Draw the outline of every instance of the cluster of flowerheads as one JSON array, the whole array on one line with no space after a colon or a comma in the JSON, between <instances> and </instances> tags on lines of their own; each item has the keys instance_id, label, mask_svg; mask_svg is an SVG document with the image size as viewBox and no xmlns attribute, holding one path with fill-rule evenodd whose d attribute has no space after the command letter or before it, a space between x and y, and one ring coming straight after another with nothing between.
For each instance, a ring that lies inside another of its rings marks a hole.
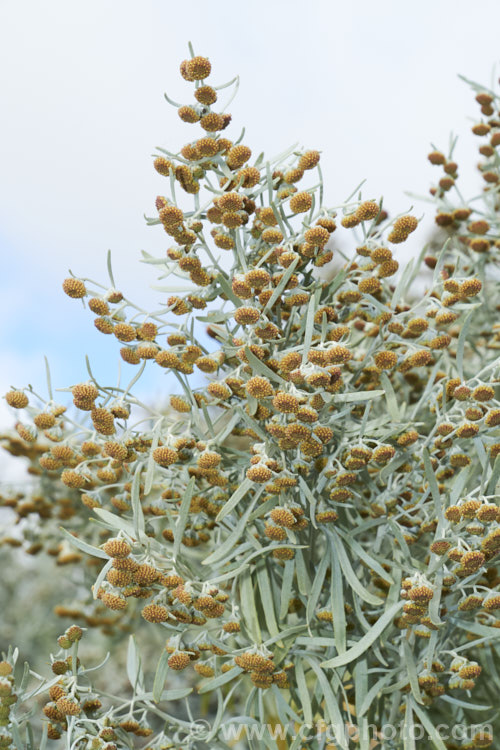
<instances>
[{"instance_id":1,"label":"cluster of flowerheads","mask_svg":"<svg viewBox=\"0 0 500 750\"><path fill-rule=\"evenodd\" d=\"M121 360L133 366L160 368L172 372L183 390L170 396L168 407L149 404L149 421L133 422L140 401L130 392L99 385L93 377L70 388L80 428L66 408L27 389L11 390L5 398L22 416L5 445L11 453L29 458L31 474L57 490L27 498L14 493L4 499L20 518L38 513L41 527L36 552L48 547L52 520L62 518L74 538L76 563L93 546L96 566L104 565L93 591L96 602L137 624L141 619L167 630L168 668L178 672L193 664L203 691L238 680L261 691L285 690L298 713L306 689L320 674L333 683L346 720L357 723L350 707L357 693L352 673L361 657L372 687L381 668L391 673L388 691L408 718L425 709L451 721L474 687L477 700L490 701L491 685L479 676L500 639L499 592L500 513L496 488L500 474L500 335L497 270L500 248L499 160L500 124L497 95L476 88L483 118L472 131L488 140L480 170L486 185L478 201L465 201L457 188L458 164L434 148L429 161L445 173L431 192L436 204L436 235L420 254L420 261L395 279L400 263L395 256L418 227L418 219L410 213L391 218L381 203L354 195L334 211L324 207L319 151L290 149L274 160L254 159L250 146L224 136L232 118L218 102L221 89L205 83L212 70L208 59L194 56L180 65L183 79L194 84L194 102L177 106L178 116L198 132L178 153L163 150L153 164L164 186L149 224L161 226L168 237L165 257L145 259L182 280L182 290L171 287L161 312L147 313L118 291L85 279L67 278L62 286L69 297L85 300L99 332L119 341ZM389 710L374 700L372 718L383 724ZM64 725L63 692L49 706ZM402 663L399 647L409 644L414 664ZM413 280L421 272L424 292L414 293ZM98 515L99 525L85 522L88 512Z\"/></svg>"},{"instance_id":2,"label":"cluster of flowerheads","mask_svg":"<svg viewBox=\"0 0 500 750\"><path fill-rule=\"evenodd\" d=\"M60 652L51 658L51 669L55 679L49 681L43 713L48 720L47 736L51 740L57 740L61 738L71 739L77 746L87 750L123 750L130 747L130 736L153 739L155 748L172 748L172 744L162 731L156 733L140 699L123 702L119 708L107 705L105 696L99 696L99 690L95 688L89 675L96 668L86 669L78 656L78 644L85 632L78 626L72 624L58 640ZM153 745L142 745L153 750ZM71 655L65 655L70 649Z\"/></svg>"},{"instance_id":3,"label":"cluster of flowerheads","mask_svg":"<svg viewBox=\"0 0 500 750\"><path fill-rule=\"evenodd\" d=\"M0 745L1 749L8 748L12 745L12 736L9 730L9 726L11 723L11 713L18 699L13 676L13 666L11 662L3 659L0 663Z\"/></svg>"}]
</instances>

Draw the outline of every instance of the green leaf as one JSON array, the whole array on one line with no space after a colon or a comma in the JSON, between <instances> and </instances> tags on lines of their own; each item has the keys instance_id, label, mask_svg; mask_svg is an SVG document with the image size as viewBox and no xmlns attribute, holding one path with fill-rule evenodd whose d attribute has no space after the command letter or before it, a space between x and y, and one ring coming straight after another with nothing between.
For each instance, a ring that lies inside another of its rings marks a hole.
<instances>
[{"instance_id":1,"label":"green leaf","mask_svg":"<svg viewBox=\"0 0 500 750\"><path fill-rule=\"evenodd\" d=\"M253 353L249 348L250 347L245 347L245 352L249 363L254 371L261 375L282 385L287 385L286 381L280 376L268 367L257 357Z\"/></svg>"},{"instance_id":2,"label":"green leaf","mask_svg":"<svg viewBox=\"0 0 500 750\"><path fill-rule=\"evenodd\" d=\"M358 595L358 596L369 604L378 605L384 604L384 600L368 591L363 585L354 571L352 567L344 546L341 541L338 535L333 531L331 535L343 574L351 587Z\"/></svg>"},{"instance_id":3,"label":"green leaf","mask_svg":"<svg viewBox=\"0 0 500 750\"><path fill-rule=\"evenodd\" d=\"M467 340L468 330L472 321L472 317L476 311L472 308L466 317L459 334L456 353L456 365L459 377L462 381L464 379L463 368L464 352L465 344Z\"/></svg>"},{"instance_id":4,"label":"green leaf","mask_svg":"<svg viewBox=\"0 0 500 750\"><path fill-rule=\"evenodd\" d=\"M335 403L346 403L367 401L375 399L385 394L385 390L372 390L374 391L353 392L341 393L335 394L334 399Z\"/></svg>"},{"instance_id":5,"label":"green leaf","mask_svg":"<svg viewBox=\"0 0 500 750\"><path fill-rule=\"evenodd\" d=\"M115 288L115 283L112 268L112 261L111 250L108 250L107 257L107 267L108 273L112 287Z\"/></svg>"},{"instance_id":6,"label":"green leaf","mask_svg":"<svg viewBox=\"0 0 500 750\"><path fill-rule=\"evenodd\" d=\"M60 678L55 677L54 679L48 681L44 681L40 684L33 690L29 692L23 696L23 700L27 701L33 698L41 693L46 692L49 688L58 683ZM28 677L31 677L30 672L28 672Z\"/></svg>"},{"instance_id":7,"label":"green leaf","mask_svg":"<svg viewBox=\"0 0 500 750\"><path fill-rule=\"evenodd\" d=\"M450 505L455 504L461 495L465 488L470 475L471 475L475 472L475 468L473 462L471 465L462 469L455 478L451 488L450 497Z\"/></svg>"},{"instance_id":8,"label":"green leaf","mask_svg":"<svg viewBox=\"0 0 500 750\"><path fill-rule=\"evenodd\" d=\"M270 203L272 203L273 195L273 181L272 177L271 166L269 162L266 162L266 180L268 192L268 199Z\"/></svg>"},{"instance_id":9,"label":"green leaf","mask_svg":"<svg viewBox=\"0 0 500 750\"><path fill-rule=\"evenodd\" d=\"M235 666L227 672L221 675L214 679L211 679L198 689L198 693L201 694L208 692L212 692L241 674L244 671L240 668Z\"/></svg>"},{"instance_id":10,"label":"green leaf","mask_svg":"<svg viewBox=\"0 0 500 750\"><path fill-rule=\"evenodd\" d=\"M265 619L268 630L271 636L275 636L279 635L279 630L276 618L275 608L272 585L267 568L266 560L260 559L256 567L257 573L257 579L260 599L261 601Z\"/></svg>"},{"instance_id":11,"label":"green leaf","mask_svg":"<svg viewBox=\"0 0 500 750\"><path fill-rule=\"evenodd\" d=\"M186 697L193 692L193 688L181 688L177 689L172 689L163 691L156 702L165 701L172 701L179 700ZM146 692L141 694L141 701L153 700L153 692Z\"/></svg>"},{"instance_id":12,"label":"green leaf","mask_svg":"<svg viewBox=\"0 0 500 750\"><path fill-rule=\"evenodd\" d=\"M304 596L308 596L311 586L310 579L305 565L304 556L302 549L296 549L295 555L296 565L297 584L299 592Z\"/></svg>"},{"instance_id":13,"label":"green leaf","mask_svg":"<svg viewBox=\"0 0 500 750\"><path fill-rule=\"evenodd\" d=\"M95 508L94 512L104 521L106 525L111 527L111 528L120 530L128 534L133 539L137 538L135 530L133 525L125 519L103 508Z\"/></svg>"},{"instance_id":14,"label":"green leaf","mask_svg":"<svg viewBox=\"0 0 500 750\"><path fill-rule=\"evenodd\" d=\"M282 631L281 631L279 635L272 638L270 638L265 641L265 645L268 647L273 644L278 642L278 640L285 642L289 639L295 642L295 637L299 632L303 632L306 627L303 623L302 625L297 625Z\"/></svg>"},{"instance_id":15,"label":"green leaf","mask_svg":"<svg viewBox=\"0 0 500 750\"><path fill-rule=\"evenodd\" d=\"M177 293L188 292L192 292L193 290L191 286L187 286L185 287L181 286L177 283L178 284L166 285L151 285L150 287L152 290L166 293L176 292Z\"/></svg>"},{"instance_id":16,"label":"green leaf","mask_svg":"<svg viewBox=\"0 0 500 750\"><path fill-rule=\"evenodd\" d=\"M443 574L442 570L438 570L434 582L434 595L429 605L428 611L432 623L438 627L443 624L439 616L441 599L442 594ZM429 663L433 663L430 660Z\"/></svg>"},{"instance_id":17,"label":"green leaf","mask_svg":"<svg viewBox=\"0 0 500 750\"><path fill-rule=\"evenodd\" d=\"M107 563L103 567L98 575L93 587L93 599L97 599L99 589L107 573L112 567L112 559L109 559Z\"/></svg>"},{"instance_id":18,"label":"green leaf","mask_svg":"<svg viewBox=\"0 0 500 750\"><path fill-rule=\"evenodd\" d=\"M157 265L164 265L166 268L169 265L164 258L156 258L150 254L143 250L141 250L142 258L141 262L146 264ZM160 220L152 219L147 220L148 225L154 225L162 223Z\"/></svg>"},{"instance_id":19,"label":"green leaf","mask_svg":"<svg viewBox=\"0 0 500 750\"><path fill-rule=\"evenodd\" d=\"M144 495L147 496L150 492L152 487L155 469L156 469L156 464L153 457L154 452L158 445L163 418L161 418L156 425L153 431L151 448L148 459L146 473L144 483Z\"/></svg>"},{"instance_id":20,"label":"green leaf","mask_svg":"<svg viewBox=\"0 0 500 750\"><path fill-rule=\"evenodd\" d=\"M143 466L142 464L138 464L134 473L131 490L131 503L132 507L134 528L137 538L141 538L145 531L145 521L140 500L140 491L141 473Z\"/></svg>"},{"instance_id":21,"label":"green leaf","mask_svg":"<svg viewBox=\"0 0 500 750\"><path fill-rule=\"evenodd\" d=\"M415 737L413 714L412 707L410 703L410 700L409 696L406 700L406 706L403 730L403 736L404 750L416 750Z\"/></svg>"},{"instance_id":22,"label":"green leaf","mask_svg":"<svg viewBox=\"0 0 500 750\"><path fill-rule=\"evenodd\" d=\"M207 315L203 316L196 316L196 320L202 322L213 323L217 323L224 324L228 320L233 319L233 313L232 311L224 313L219 311L210 311Z\"/></svg>"},{"instance_id":23,"label":"green leaf","mask_svg":"<svg viewBox=\"0 0 500 750\"><path fill-rule=\"evenodd\" d=\"M20 693L23 693L26 688L27 687L30 675L30 671L29 664L28 662L24 662L23 675L21 681L20 687L19 689Z\"/></svg>"},{"instance_id":24,"label":"green leaf","mask_svg":"<svg viewBox=\"0 0 500 750\"><path fill-rule=\"evenodd\" d=\"M216 521L220 521L233 510L233 509L254 485L254 482L246 477L245 478L238 488L224 505L216 517Z\"/></svg>"},{"instance_id":25,"label":"green leaf","mask_svg":"<svg viewBox=\"0 0 500 750\"><path fill-rule=\"evenodd\" d=\"M80 538L76 537L64 528L63 527L59 527L64 536L70 541L70 543L82 551L92 556L108 560L109 556L102 550L87 543Z\"/></svg>"},{"instance_id":26,"label":"green leaf","mask_svg":"<svg viewBox=\"0 0 500 750\"><path fill-rule=\"evenodd\" d=\"M254 642L258 645L262 641L258 615L254 596L253 581L249 568L240 575L240 581L241 613L246 626Z\"/></svg>"},{"instance_id":27,"label":"green leaf","mask_svg":"<svg viewBox=\"0 0 500 750\"><path fill-rule=\"evenodd\" d=\"M292 263L286 270L282 278L279 283L274 290L272 294L262 311L264 313L273 306L276 301L280 296L285 288L300 260L300 258L296 258Z\"/></svg>"},{"instance_id":28,"label":"green leaf","mask_svg":"<svg viewBox=\"0 0 500 750\"><path fill-rule=\"evenodd\" d=\"M236 307L240 307L242 304L242 300L237 297L232 290L231 286L223 274L222 273L218 275L216 280L220 285L222 289L225 294L233 303Z\"/></svg>"},{"instance_id":29,"label":"green leaf","mask_svg":"<svg viewBox=\"0 0 500 750\"><path fill-rule=\"evenodd\" d=\"M53 399L53 395L51 377L49 364L48 360L46 356L44 356L45 367L46 375L47 389L49 397L49 398L52 402Z\"/></svg>"},{"instance_id":30,"label":"green leaf","mask_svg":"<svg viewBox=\"0 0 500 750\"><path fill-rule=\"evenodd\" d=\"M328 566L329 559L328 555L323 554L320 562L308 597L306 615L308 624L313 619L315 610L320 596L321 594Z\"/></svg>"},{"instance_id":31,"label":"green leaf","mask_svg":"<svg viewBox=\"0 0 500 750\"><path fill-rule=\"evenodd\" d=\"M331 597L332 607L334 614L334 620L333 625L335 637L335 644L338 654L346 652L346 618L343 588L343 577L338 557L335 551L334 545L330 542L330 554L332 575L331 576Z\"/></svg>"},{"instance_id":32,"label":"green leaf","mask_svg":"<svg viewBox=\"0 0 500 750\"><path fill-rule=\"evenodd\" d=\"M329 648L336 647L337 643L336 639L333 637L309 636L302 636L297 638L296 643L298 645L303 645L309 648L324 647Z\"/></svg>"},{"instance_id":33,"label":"green leaf","mask_svg":"<svg viewBox=\"0 0 500 750\"><path fill-rule=\"evenodd\" d=\"M268 439L268 434L262 429L258 423L253 420L239 405L235 407L236 412L240 415L241 420L246 423L248 427L257 433L263 443Z\"/></svg>"},{"instance_id":34,"label":"green leaf","mask_svg":"<svg viewBox=\"0 0 500 750\"><path fill-rule=\"evenodd\" d=\"M469 633L470 632L483 637L490 637L494 642L500 643L500 634L497 628L492 627L474 622L452 617L449 620L453 625L462 629Z\"/></svg>"},{"instance_id":35,"label":"green leaf","mask_svg":"<svg viewBox=\"0 0 500 750\"><path fill-rule=\"evenodd\" d=\"M387 404L389 413L393 421L397 422L400 420L400 416L399 409L395 392L391 382L386 372L382 372L380 377L381 383L384 388Z\"/></svg>"},{"instance_id":36,"label":"green leaf","mask_svg":"<svg viewBox=\"0 0 500 750\"><path fill-rule=\"evenodd\" d=\"M282 620L287 616L289 604L291 596L292 586L295 569L295 559L287 560L285 563L282 581L280 610L279 619Z\"/></svg>"},{"instance_id":37,"label":"green leaf","mask_svg":"<svg viewBox=\"0 0 500 750\"><path fill-rule=\"evenodd\" d=\"M419 413L421 409L422 405L428 402L429 395L432 391L436 381L435 379L438 372L441 366L441 361L438 359L430 372L427 376L427 383L417 403L414 405L411 417L412 421L416 420Z\"/></svg>"},{"instance_id":38,"label":"green leaf","mask_svg":"<svg viewBox=\"0 0 500 750\"><path fill-rule=\"evenodd\" d=\"M347 270L342 269L332 280L328 286L328 297L332 297L336 290L340 287L347 276Z\"/></svg>"},{"instance_id":39,"label":"green leaf","mask_svg":"<svg viewBox=\"0 0 500 750\"><path fill-rule=\"evenodd\" d=\"M474 704L470 703L448 695L444 695L439 698L453 705L473 711L483 711L492 710L492 705Z\"/></svg>"},{"instance_id":40,"label":"green leaf","mask_svg":"<svg viewBox=\"0 0 500 750\"><path fill-rule=\"evenodd\" d=\"M240 421L240 416L238 412L234 412L230 419L224 427L219 429L218 426L218 421L216 424L216 443L221 446L229 436L234 428Z\"/></svg>"},{"instance_id":41,"label":"green leaf","mask_svg":"<svg viewBox=\"0 0 500 750\"><path fill-rule=\"evenodd\" d=\"M127 654L127 662L126 666L127 670L127 675L130 683L135 692L137 687L141 681L141 662L139 653L137 647L135 636L131 635L129 639Z\"/></svg>"},{"instance_id":42,"label":"green leaf","mask_svg":"<svg viewBox=\"0 0 500 750\"><path fill-rule=\"evenodd\" d=\"M233 549L244 531L249 517L257 500L257 495L255 495L245 512L241 517L236 525L224 542L217 548L206 558L202 562L203 565L212 565L220 560L229 552Z\"/></svg>"},{"instance_id":43,"label":"green leaf","mask_svg":"<svg viewBox=\"0 0 500 750\"><path fill-rule=\"evenodd\" d=\"M336 656L322 663L321 666L331 668L336 668L350 663L358 658L372 646L402 608L404 602L398 602L387 610L358 642L344 653Z\"/></svg>"},{"instance_id":44,"label":"green leaf","mask_svg":"<svg viewBox=\"0 0 500 750\"><path fill-rule=\"evenodd\" d=\"M440 736L436 728L429 717L427 711L417 704L414 699L410 699L412 703L412 707L427 732L429 738L437 750L446 750L446 746Z\"/></svg>"},{"instance_id":45,"label":"green leaf","mask_svg":"<svg viewBox=\"0 0 500 750\"><path fill-rule=\"evenodd\" d=\"M331 687L330 682L321 668L322 665L318 665L313 658L308 658L307 660L313 669L317 677L319 685L323 694L327 712L330 722L334 728L335 740L336 746L347 749L349 744L345 734L344 722L338 706L338 700L335 696Z\"/></svg>"},{"instance_id":46,"label":"green leaf","mask_svg":"<svg viewBox=\"0 0 500 750\"><path fill-rule=\"evenodd\" d=\"M412 258L405 268L404 272L402 273L394 291L391 302L391 307L394 308L398 303L402 296L407 290L412 273L414 264L414 259Z\"/></svg>"},{"instance_id":47,"label":"green leaf","mask_svg":"<svg viewBox=\"0 0 500 750\"><path fill-rule=\"evenodd\" d=\"M146 361L145 359L143 363L140 367L136 374L132 379L126 388L122 396L122 398L129 393L135 384L139 380L143 373L146 365Z\"/></svg>"},{"instance_id":48,"label":"green leaf","mask_svg":"<svg viewBox=\"0 0 500 750\"><path fill-rule=\"evenodd\" d=\"M402 550L403 556L406 560L412 560L412 556L408 545L405 539L400 526L391 518L388 519L388 524L392 531L398 543Z\"/></svg>"},{"instance_id":49,"label":"green leaf","mask_svg":"<svg viewBox=\"0 0 500 750\"><path fill-rule=\"evenodd\" d=\"M494 494L496 491L497 484L500 477L500 454L495 460L492 472L488 482L487 490L488 494Z\"/></svg>"},{"instance_id":50,"label":"green leaf","mask_svg":"<svg viewBox=\"0 0 500 750\"><path fill-rule=\"evenodd\" d=\"M300 732L296 734L296 736L292 743L290 744L289 749L290 750L299 750L299 748L303 747L303 738Z\"/></svg>"},{"instance_id":51,"label":"green leaf","mask_svg":"<svg viewBox=\"0 0 500 750\"><path fill-rule=\"evenodd\" d=\"M302 364L304 365L307 361L308 354L311 347L314 325L314 320L317 304L315 295L311 295L308 305L306 316L303 343L303 351Z\"/></svg>"},{"instance_id":52,"label":"green leaf","mask_svg":"<svg viewBox=\"0 0 500 750\"><path fill-rule=\"evenodd\" d=\"M304 723L308 724L312 724L313 720L313 713L308 689L303 666L303 662L301 658L296 658L295 663L295 676L297 683L297 688L304 717Z\"/></svg>"},{"instance_id":53,"label":"green leaf","mask_svg":"<svg viewBox=\"0 0 500 750\"><path fill-rule=\"evenodd\" d=\"M41 740L40 741L39 750L45 750L47 744L48 734L48 722L44 722L43 724Z\"/></svg>"},{"instance_id":54,"label":"green leaf","mask_svg":"<svg viewBox=\"0 0 500 750\"><path fill-rule=\"evenodd\" d=\"M336 527L335 532L341 537L342 537L347 544L352 550L355 556L359 557L362 560L370 567L384 580L393 585L394 581L391 576L374 557L367 552L356 540L350 537L348 533L344 532L340 527Z\"/></svg>"},{"instance_id":55,"label":"green leaf","mask_svg":"<svg viewBox=\"0 0 500 750\"><path fill-rule=\"evenodd\" d=\"M187 485L181 501L179 513L174 530L174 540L172 557L174 562L176 562L182 540L186 526L190 506L195 484L195 477L191 477Z\"/></svg>"},{"instance_id":56,"label":"green leaf","mask_svg":"<svg viewBox=\"0 0 500 750\"><path fill-rule=\"evenodd\" d=\"M213 718L211 728L209 734L205 740L207 744L218 734L224 715L224 711L226 703L222 698L222 691L218 690L216 693L217 699L217 711L215 717ZM231 691L229 691L229 696L231 695ZM233 689L237 686L233 686Z\"/></svg>"},{"instance_id":57,"label":"green leaf","mask_svg":"<svg viewBox=\"0 0 500 750\"><path fill-rule=\"evenodd\" d=\"M205 404L201 403L201 408L205 421L206 426L207 426L210 433L211 439L215 440L216 437L214 427L211 419L210 414Z\"/></svg>"},{"instance_id":58,"label":"green leaf","mask_svg":"<svg viewBox=\"0 0 500 750\"><path fill-rule=\"evenodd\" d=\"M280 689L275 685L271 686L278 711L278 715L283 726L287 725L288 717L294 721L301 723L301 717L292 708L289 701L285 700Z\"/></svg>"},{"instance_id":59,"label":"green leaf","mask_svg":"<svg viewBox=\"0 0 500 750\"><path fill-rule=\"evenodd\" d=\"M9 729L11 733L17 750L26 750L25 744L22 740L19 731L18 727L15 723L11 723Z\"/></svg>"},{"instance_id":60,"label":"green leaf","mask_svg":"<svg viewBox=\"0 0 500 750\"><path fill-rule=\"evenodd\" d=\"M302 476L299 476L299 485L301 490L307 499L310 505L310 512L311 522L315 529L317 525L315 518L317 501L317 496L312 493L306 482Z\"/></svg>"},{"instance_id":61,"label":"green leaf","mask_svg":"<svg viewBox=\"0 0 500 750\"><path fill-rule=\"evenodd\" d=\"M256 519L265 515L276 506L276 499L273 495L269 500L260 503L254 511L250 515L248 521L250 523ZM263 491L264 491L265 487L263 484L257 491L258 498Z\"/></svg>"},{"instance_id":62,"label":"green leaf","mask_svg":"<svg viewBox=\"0 0 500 750\"><path fill-rule=\"evenodd\" d=\"M401 454L396 454L394 458L380 470L379 475L380 479L385 483L386 483L389 477L393 475L399 468L399 467L408 462L408 455L404 453L399 453Z\"/></svg>"},{"instance_id":63,"label":"green leaf","mask_svg":"<svg viewBox=\"0 0 500 750\"><path fill-rule=\"evenodd\" d=\"M152 695L154 702L158 703L161 699L167 675L169 669L168 662L169 654L164 649L158 663L155 674Z\"/></svg>"},{"instance_id":64,"label":"green leaf","mask_svg":"<svg viewBox=\"0 0 500 750\"><path fill-rule=\"evenodd\" d=\"M440 526L444 525L444 518L443 507L436 478L431 463L429 454L427 449L423 449L423 455L425 474L430 487L431 493L434 503L435 510Z\"/></svg>"},{"instance_id":65,"label":"green leaf","mask_svg":"<svg viewBox=\"0 0 500 750\"><path fill-rule=\"evenodd\" d=\"M386 674L375 683L368 691L364 697L359 708L357 712L357 716L360 717L364 715L369 709L372 703L382 689L393 677L393 672Z\"/></svg>"},{"instance_id":66,"label":"green leaf","mask_svg":"<svg viewBox=\"0 0 500 750\"><path fill-rule=\"evenodd\" d=\"M482 467L484 470L488 464L489 466L489 458L484 447L481 437L474 437L473 441L476 451L477 456Z\"/></svg>"},{"instance_id":67,"label":"green leaf","mask_svg":"<svg viewBox=\"0 0 500 750\"><path fill-rule=\"evenodd\" d=\"M353 670L353 680L355 692L355 702L354 700L356 716L359 716L359 711L367 692L368 684L368 674L367 672L368 668L366 659L362 659L357 662Z\"/></svg>"},{"instance_id":68,"label":"green leaf","mask_svg":"<svg viewBox=\"0 0 500 750\"><path fill-rule=\"evenodd\" d=\"M417 672L415 662L412 651L407 640L403 640L402 644L403 648L404 658L412 694L416 701L421 704L423 703L419 685Z\"/></svg>"}]
</instances>

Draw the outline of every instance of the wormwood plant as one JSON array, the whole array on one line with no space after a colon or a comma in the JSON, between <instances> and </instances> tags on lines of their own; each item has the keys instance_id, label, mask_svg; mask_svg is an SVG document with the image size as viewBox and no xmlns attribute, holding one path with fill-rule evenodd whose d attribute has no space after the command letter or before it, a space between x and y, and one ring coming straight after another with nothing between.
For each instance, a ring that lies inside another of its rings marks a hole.
<instances>
[{"instance_id":1,"label":"wormwood plant","mask_svg":"<svg viewBox=\"0 0 500 750\"><path fill-rule=\"evenodd\" d=\"M496 492L500 471L498 272L500 241L498 95L472 83L482 115L472 131L482 138L480 171L485 184L476 198L464 198L457 185L457 164L435 148L428 157L444 174L431 192L439 228L432 242L398 274L397 251L419 224L412 214L390 218L379 201L363 200L358 192L333 209L324 207L319 152L290 149L273 159L254 156L241 135L235 142L224 136L232 118L218 102L227 86L209 86L210 61L194 54L179 69L194 91L190 105L171 104L196 135L178 154L160 148L153 165L165 181L149 225L159 225L169 237L165 257L143 256L167 280L159 310L143 311L111 283L111 289L85 278L66 278L62 288L71 297L84 300L98 330L121 343L121 359L139 369L127 389L99 384L93 376L71 388L74 410L24 387L10 390L5 400L21 414L14 433L3 440L8 451L28 459L32 491L5 494L2 502L16 514L18 531L2 541L56 557L58 565L85 569L89 597L78 604L61 601L55 613L75 621L59 638L49 677L15 669L17 651L10 650L0 665L0 748L44 748L50 738L69 750L94 750L235 747L265 748L480 748L492 746L498 696L500 512ZM132 688L121 695L99 690L77 653L81 637L94 626L108 633L113 648L132 631L127 667ZM179 385L168 406L141 402L132 391L145 367L172 372ZM154 679L143 675L138 652L148 644L150 629L162 639ZM43 695L44 728L36 739L27 708Z\"/></svg>"}]
</instances>

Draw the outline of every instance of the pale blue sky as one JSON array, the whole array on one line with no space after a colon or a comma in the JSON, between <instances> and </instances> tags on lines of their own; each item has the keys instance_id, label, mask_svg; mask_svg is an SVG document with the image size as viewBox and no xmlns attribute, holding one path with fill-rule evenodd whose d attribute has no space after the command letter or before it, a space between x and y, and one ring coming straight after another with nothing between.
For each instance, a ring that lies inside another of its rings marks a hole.
<instances>
[{"instance_id":1,"label":"pale blue sky","mask_svg":"<svg viewBox=\"0 0 500 750\"><path fill-rule=\"evenodd\" d=\"M457 78L458 72L489 84L498 51L499 1L424 0L414 3L391 0L344 2L321 0L236 3L227 1L178 3L167 0L85 0L3 0L0 6L0 94L3 112L0 143L0 250L4 268L0 278L1 354L0 391L29 382L44 387L43 354L49 356L56 388L85 379L84 354L88 353L103 380L114 379L119 345L95 331L90 314L63 294L60 285L67 271L105 281L107 248L112 249L117 285L135 299L156 306L160 295L147 290L155 280L150 268L138 263L141 249L163 255L167 239L159 228L146 228L143 213L152 214L155 195L162 192L162 178L152 169L150 156L158 145L177 150L193 136L162 97L165 89L177 100L189 102L192 89L178 74L178 65L187 55L187 41L212 61L214 82L221 83L239 73L241 78L240 93L230 109L234 117L229 136L247 126L246 144L272 155L295 142L321 151L327 204L339 204L364 177L366 198L383 196L391 213L407 210L412 202L403 191L426 193L434 174L426 161L430 140L445 149L451 129L462 134L457 153L470 161L460 174L470 177L476 159L474 138L466 131L477 111L470 89ZM155 367L144 381L143 394L152 397L165 391L164 379ZM416 252L426 236L423 228L412 249ZM0 420L2 428L11 420L2 406ZM425 204L418 205L417 215L427 210Z\"/></svg>"}]
</instances>

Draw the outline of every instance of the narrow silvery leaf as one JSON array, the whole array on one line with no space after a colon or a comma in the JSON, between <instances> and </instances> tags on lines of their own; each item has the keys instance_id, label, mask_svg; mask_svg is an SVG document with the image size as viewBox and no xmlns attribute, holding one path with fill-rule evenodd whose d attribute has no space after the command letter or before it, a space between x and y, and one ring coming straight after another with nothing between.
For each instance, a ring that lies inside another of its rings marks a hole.
<instances>
[{"instance_id":1,"label":"narrow silvery leaf","mask_svg":"<svg viewBox=\"0 0 500 750\"><path fill-rule=\"evenodd\" d=\"M368 650L382 634L385 629L390 623L398 612L402 609L402 602L394 605L384 613L364 636L353 646L344 653L337 656L322 663L323 667L335 668L352 662Z\"/></svg>"},{"instance_id":2,"label":"narrow silvery leaf","mask_svg":"<svg viewBox=\"0 0 500 750\"><path fill-rule=\"evenodd\" d=\"M181 501L178 518L175 525L174 532L173 559L176 560L179 552L187 521L189 509L194 491L195 479L193 476L189 481Z\"/></svg>"}]
</instances>

